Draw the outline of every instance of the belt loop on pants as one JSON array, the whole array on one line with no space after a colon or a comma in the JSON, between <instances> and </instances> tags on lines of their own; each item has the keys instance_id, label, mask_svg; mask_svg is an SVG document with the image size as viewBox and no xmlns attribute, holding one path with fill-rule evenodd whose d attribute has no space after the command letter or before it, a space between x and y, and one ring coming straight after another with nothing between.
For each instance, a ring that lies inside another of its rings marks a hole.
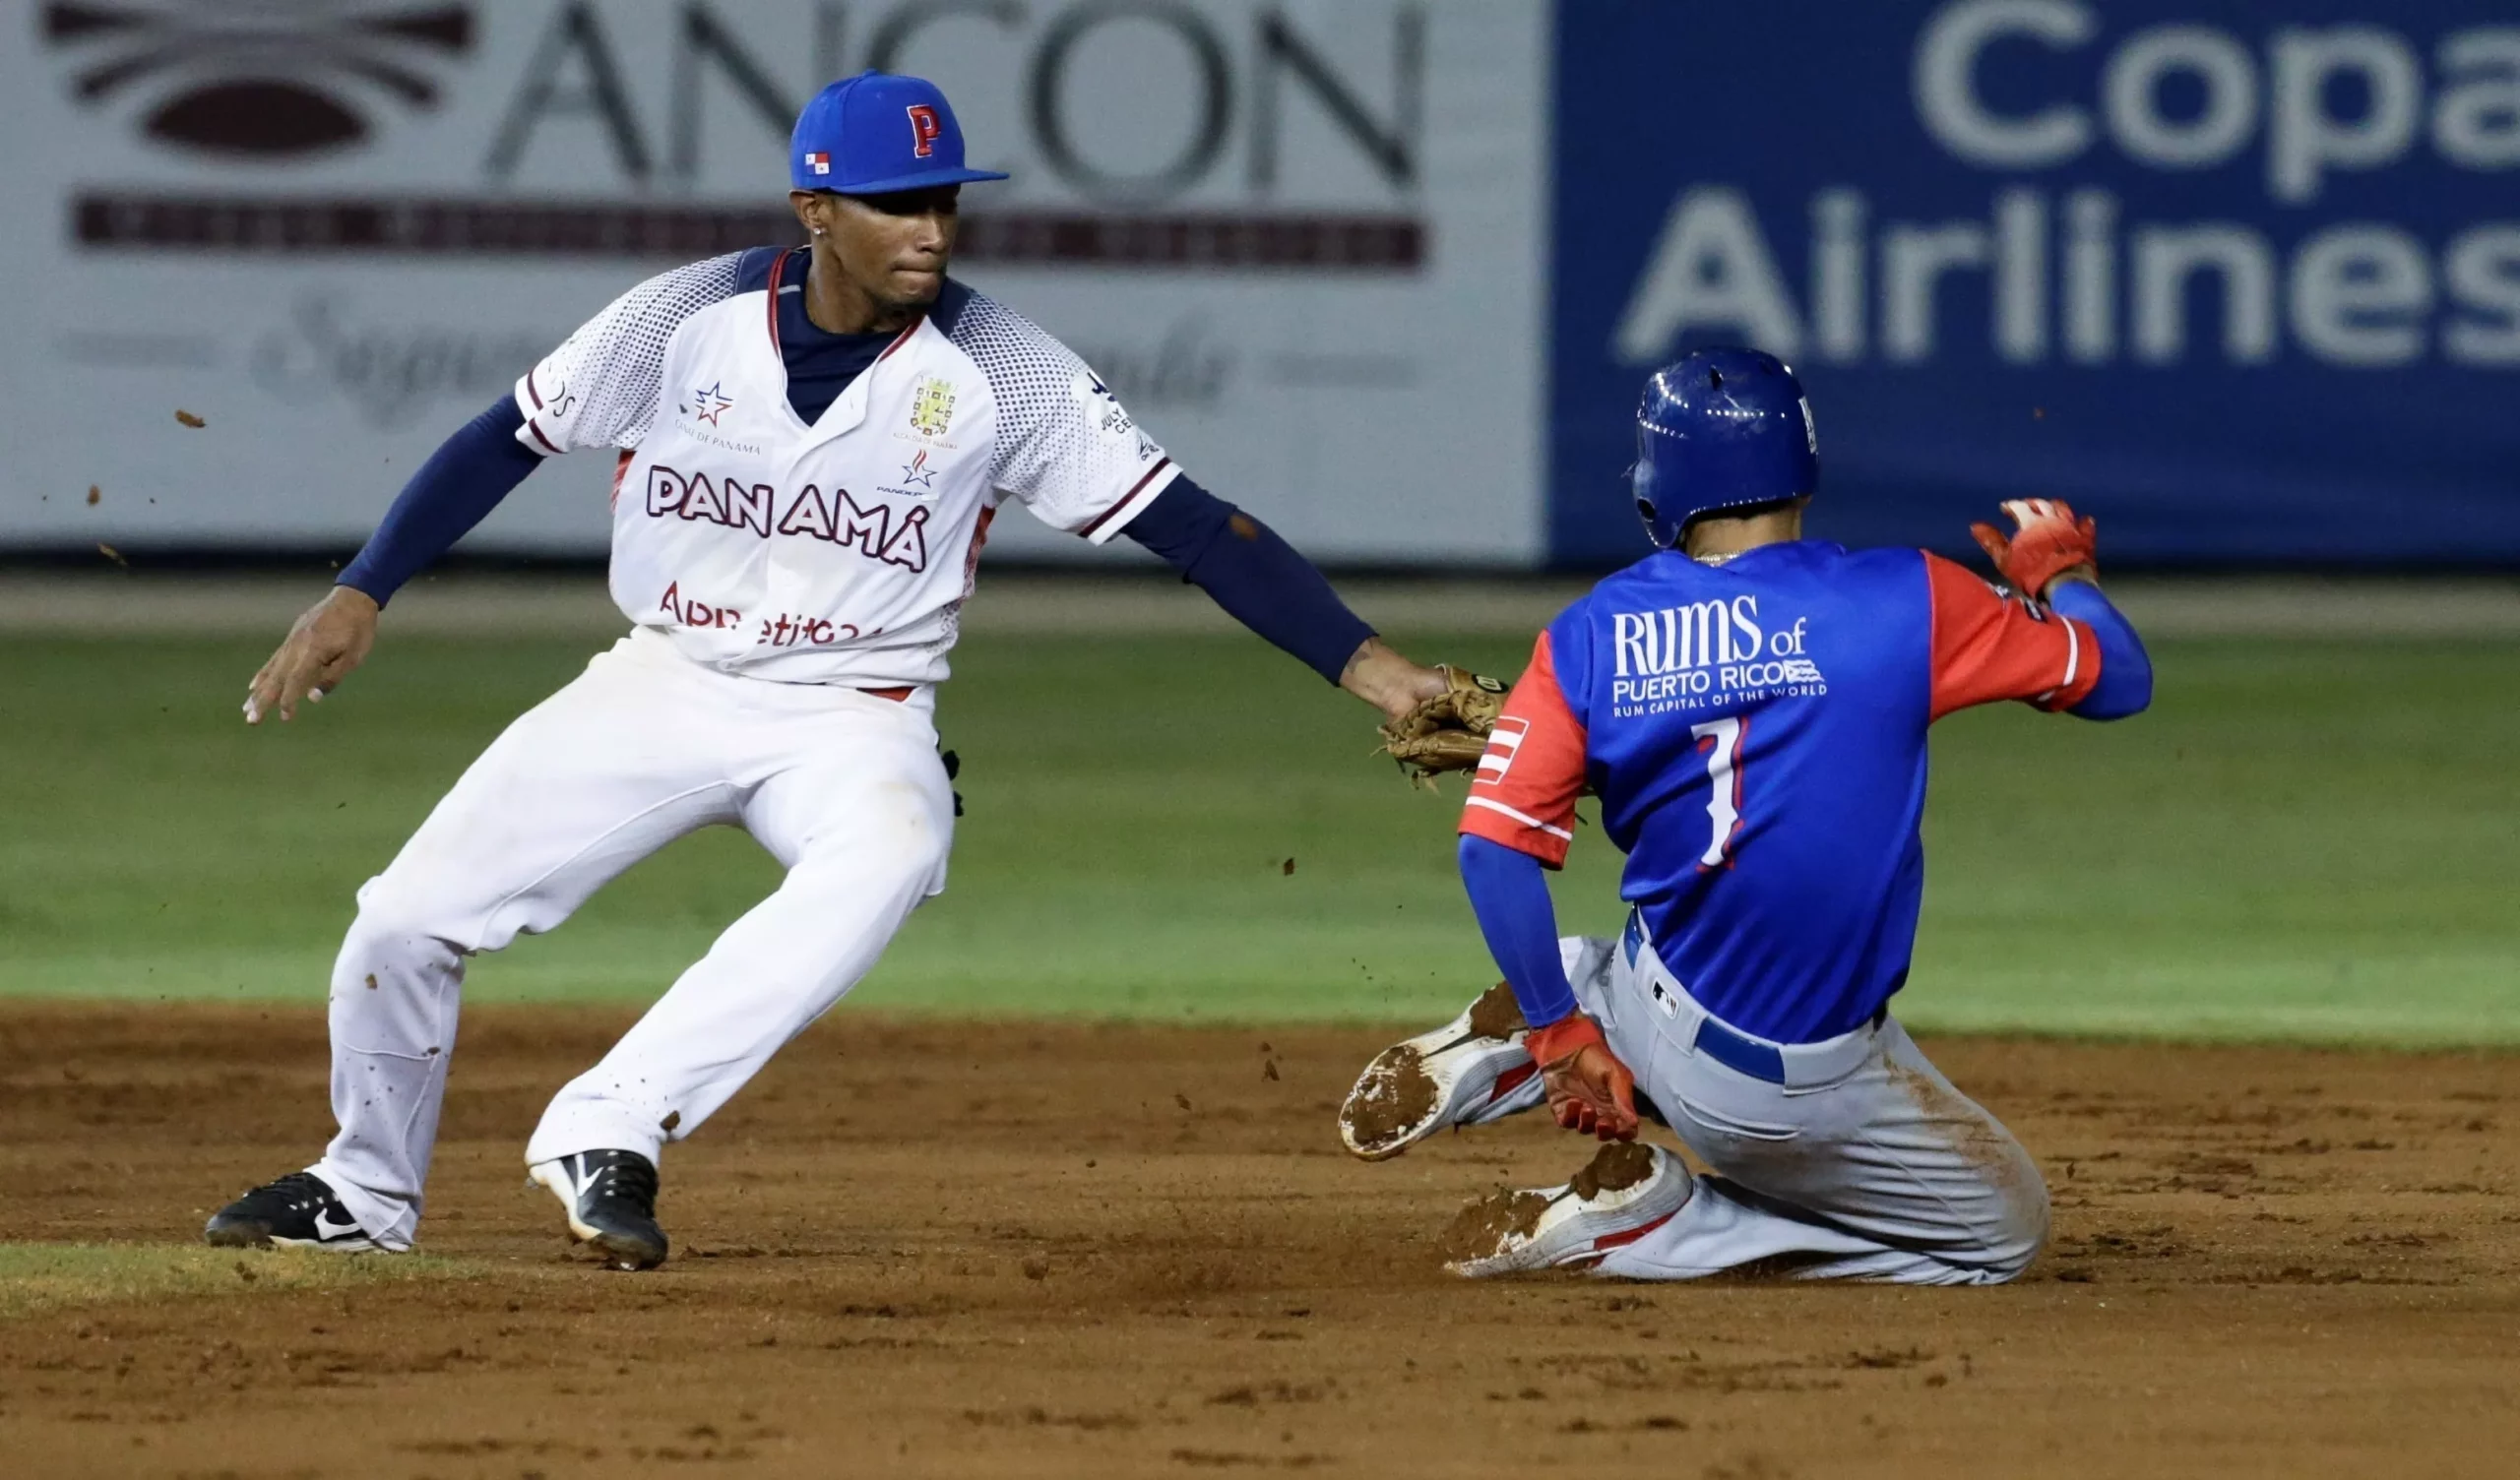
<instances>
[{"instance_id":1,"label":"belt loop on pants","mask_svg":"<svg viewBox=\"0 0 2520 1480\"><path fill-rule=\"evenodd\" d=\"M1869 1053L1874 1032L1886 1019L1886 1011L1853 1031L1813 1043L1786 1044L1748 1034L1722 1021L1698 1003L1650 946L1638 910L1631 910L1623 940L1623 950L1665 1016L1673 1019L1674 1033L1696 1053L1746 1076L1791 1089L1832 1083L1857 1068Z\"/></svg>"}]
</instances>

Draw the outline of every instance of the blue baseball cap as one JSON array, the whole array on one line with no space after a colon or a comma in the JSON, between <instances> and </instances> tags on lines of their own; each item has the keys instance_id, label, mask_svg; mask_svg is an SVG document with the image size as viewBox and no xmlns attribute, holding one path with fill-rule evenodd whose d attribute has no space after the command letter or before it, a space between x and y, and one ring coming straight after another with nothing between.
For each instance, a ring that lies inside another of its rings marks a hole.
<instances>
[{"instance_id":1,"label":"blue baseball cap","mask_svg":"<svg viewBox=\"0 0 2520 1480\"><path fill-rule=\"evenodd\" d=\"M869 71L829 85L807 103L794 126L790 146L791 181L796 189L869 195L1008 178L1004 173L966 168L964 135L942 92L928 80Z\"/></svg>"}]
</instances>

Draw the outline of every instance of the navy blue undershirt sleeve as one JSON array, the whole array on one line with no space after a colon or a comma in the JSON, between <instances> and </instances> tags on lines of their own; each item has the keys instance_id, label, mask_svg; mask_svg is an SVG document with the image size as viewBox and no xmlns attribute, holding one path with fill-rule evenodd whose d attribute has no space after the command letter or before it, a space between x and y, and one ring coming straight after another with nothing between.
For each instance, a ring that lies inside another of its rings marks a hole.
<instances>
[{"instance_id":1,"label":"navy blue undershirt sleeve","mask_svg":"<svg viewBox=\"0 0 2520 1480\"><path fill-rule=\"evenodd\" d=\"M513 397L504 396L447 439L407 484L368 542L336 581L370 595L382 606L405 584L473 528L544 460L515 438L525 419Z\"/></svg>"},{"instance_id":2,"label":"navy blue undershirt sleeve","mask_svg":"<svg viewBox=\"0 0 2520 1480\"><path fill-rule=\"evenodd\" d=\"M2125 717L2147 709L2152 696L2153 676L2149 655L2130 622L2111 604L2098 586L2082 581L2059 581L2050 586L2048 603L2052 610L2085 623L2094 631L2101 648L2101 678L2091 692L2068 711L2078 716L2102 721Z\"/></svg>"},{"instance_id":3,"label":"navy blue undershirt sleeve","mask_svg":"<svg viewBox=\"0 0 2520 1480\"><path fill-rule=\"evenodd\" d=\"M1458 850L1460 872L1482 934L1529 1025L1539 1029L1576 1013L1578 1006L1564 972L1553 908L1543 866L1539 859L1480 836L1463 835Z\"/></svg>"},{"instance_id":4,"label":"navy blue undershirt sleeve","mask_svg":"<svg viewBox=\"0 0 2520 1480\"><path fill-rule=\"evenodd\" d=\"M1336 685L1355 652L1375 632L1344 604L1316 568L1266 525L1183 476L1178 477L1126 524L1124 533L1165 560L1245 626Z\"/></svg>"}]
</instances>

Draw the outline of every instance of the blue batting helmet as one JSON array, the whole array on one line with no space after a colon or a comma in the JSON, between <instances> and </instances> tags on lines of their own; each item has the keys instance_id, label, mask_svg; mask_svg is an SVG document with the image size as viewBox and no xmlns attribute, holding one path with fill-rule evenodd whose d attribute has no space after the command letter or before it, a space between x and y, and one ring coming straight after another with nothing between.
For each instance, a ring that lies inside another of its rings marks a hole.
<instances>
[{"instance_id":1,"label":"blue batting helmet","mask_svg":"<svg viewBox=\"0 0 2520 1480\"><path fill-rule=\"evenodd\" d=\"M1698 350L1656 372L1645 386L1638 411L1638 457L1631 473L1633 494L1649 534L1659 548L1676 547L1691 521L1725 511L1810 496L1817 484L1816 439L1807 401L1791 369L1772 355L1744 347Z\"/></svg>"}]
</instances>

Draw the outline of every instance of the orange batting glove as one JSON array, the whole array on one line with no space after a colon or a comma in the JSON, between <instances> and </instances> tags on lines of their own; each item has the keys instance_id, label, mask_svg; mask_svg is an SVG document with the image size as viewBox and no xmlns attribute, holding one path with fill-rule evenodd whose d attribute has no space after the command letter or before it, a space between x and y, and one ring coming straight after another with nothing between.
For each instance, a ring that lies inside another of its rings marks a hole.
<instances>
[{"instance_id":1,"label":"orange batting glove","mask_svg":"<svg viewBox=\"0 0 2520 1480\"><path fill-rule=\"evenodd\" d=\"M1633 1098L1634 1076L1609 1048L1597 1021L1579 1011L1526 1036L1525 1047L1542 1069L1544 1085L1552 1112L1561 1128L1596 1136L1604 1141L1634 1140L1639 1124Z\"/></svg>"},{"instance_id":2,"label":"orange batting glove","mask_svg":"<svg viewBox=\"0 0 2520 1480\"><path fill-rule=\"evenodd\" d=\"M2009 539L1997 526L1984 523L1972 524L1972 533L2006 582L2023 594L2045 600L2048 586L2060 575L2078 568L2097 574L2096 522L2089 517L2077 518L2065 502L2043 499L2007 500L2000 506L2017 527Z\"/></svg>"}]
</instances>

